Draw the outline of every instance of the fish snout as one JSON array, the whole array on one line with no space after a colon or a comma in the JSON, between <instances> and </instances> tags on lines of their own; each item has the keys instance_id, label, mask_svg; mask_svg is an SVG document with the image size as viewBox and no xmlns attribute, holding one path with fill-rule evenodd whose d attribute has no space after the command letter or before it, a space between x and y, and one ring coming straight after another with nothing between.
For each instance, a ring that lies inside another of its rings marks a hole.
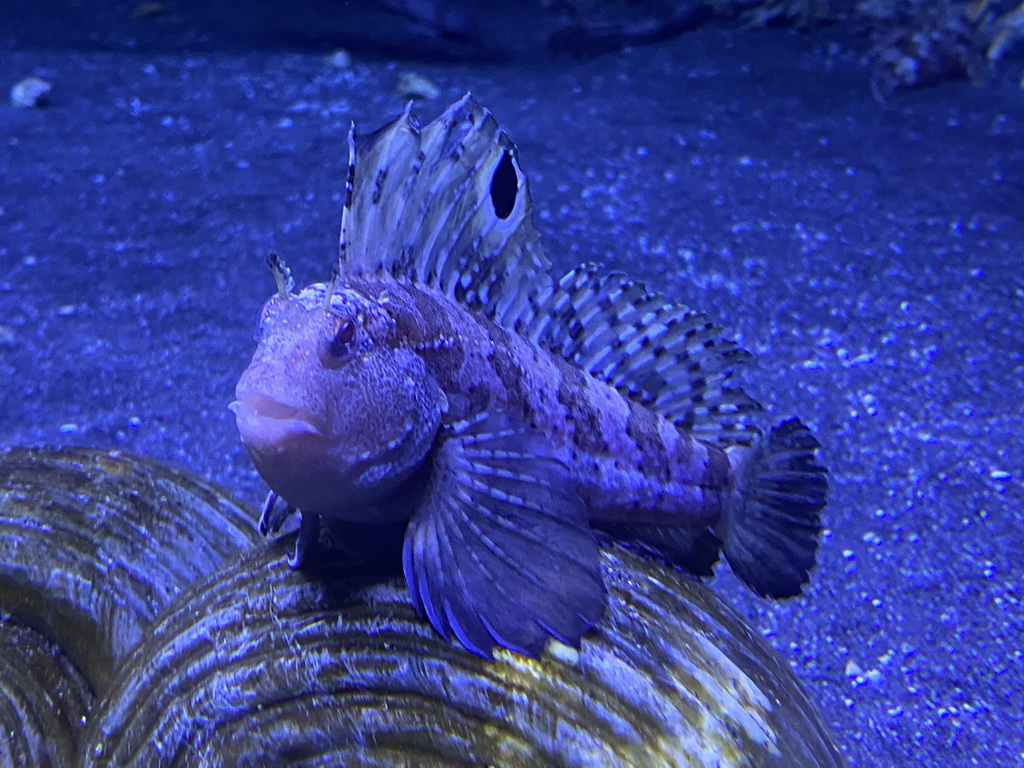
<instances>
[{"instance_id":1,"label":"fish snout","mask_svg":"<svg viewBox=\"0 0 1024 768\"><path fill-rule=\"evenodd\" d=\"M307 436L324 438L327 432L311 413L303 409L260 393L248 392L239 394L238 398L227 407L235 414L237 427L244 443L252 450L263 452L278 452L286 449L290 440Z\"/></svg>"}]
</instances>

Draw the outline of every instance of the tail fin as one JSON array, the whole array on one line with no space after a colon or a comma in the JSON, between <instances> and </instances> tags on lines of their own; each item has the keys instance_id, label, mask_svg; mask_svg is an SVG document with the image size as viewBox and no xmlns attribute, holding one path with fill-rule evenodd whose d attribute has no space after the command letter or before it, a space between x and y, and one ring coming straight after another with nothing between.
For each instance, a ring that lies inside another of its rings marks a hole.
<instances>
[{"instance_id":1,"label":"tail fin","mask_svg":"<svg viewBox=\"0 0 1024 768\"><path fill-rule=\"evenodd\" d=\"M716 530L723 543L723 551L734 572L759 595L779 598L794 597L809 580L809 571L814 567L821 528L821 512L826 503L828 490L827 470L817 462L816 457L820 444L808 428L795 418L779 424L752 447L730 449L729 457L740 474L741 502L724 514Z\"/></svg>"}]
</instances>

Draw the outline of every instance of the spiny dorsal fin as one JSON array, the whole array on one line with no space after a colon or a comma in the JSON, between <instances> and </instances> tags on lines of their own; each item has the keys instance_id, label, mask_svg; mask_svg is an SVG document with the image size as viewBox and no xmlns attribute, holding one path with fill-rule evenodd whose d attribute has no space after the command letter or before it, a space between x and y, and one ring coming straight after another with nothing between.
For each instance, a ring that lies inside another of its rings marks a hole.
<instances>
[{"instance_id":1,"label":"spiny dorsal fin","mask_svg":"<svg viewBox=\"0 0 1024 768\"><path fill-rule=\"evenodd\" d=\"M408 107L401 117L365 138L349 132L350 163L340 243L340 267L342 275L384 270L436 288L508 327L526 310L531 294L550 290L550 264L538 244L538 233L531 219L532 208L526 178L519 167L515 147L491 115L468 94L432 122L421 128Z\"/></svg>"},{"instance_id":2,"label":"spiny dorsal fin","mask_svg":"<svg viewBox=\"0 0 1024 768\"><path fill-rule=\"evenodd\" d=\"M672 305L620 273L599 275L597 265L584 265L566 274L555 289L516 325L521 334L619 390L624 395L646 406L702 440L721 446L751 444L759 432L749 417L762 407L730 381L737 366L750 357L748 353L722 337L722 331L704 314L682 305Z\"/></svg>"}]
</instances>

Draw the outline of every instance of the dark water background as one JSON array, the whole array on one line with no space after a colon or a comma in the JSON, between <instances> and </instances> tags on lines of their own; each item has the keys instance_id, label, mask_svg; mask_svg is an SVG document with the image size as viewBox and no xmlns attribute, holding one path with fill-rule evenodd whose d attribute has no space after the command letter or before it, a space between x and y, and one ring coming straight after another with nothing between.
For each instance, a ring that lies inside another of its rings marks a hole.
<instances>
[{"instance_id":1,"label":"dark water background","mask_svg":"<svg viewBox=\"0 0 1024 768\"><path fill-rule=\"evenodd\" d=\"M273 247L290 261L301 284L327 278L335 251L349 121L371 131L403 109L395 85L405 70L426 76L441 92L415 110L426 121L468 89L494 113L519 147L551 257L560 271L588 259L619 267L718 319L760 359L746 387L781 416L798 415L815 427L825 443L834 483L820 565L804 598L780 605L757 600L722 568L716 585L796 668L854 765L1012 766L1024 761L1024 667L1022 590L1024 495L1024 93L1008 76L978 88L962 81L900 94L883 105L872 97L861 41L835 28L811 31L700 29L669 41L584 60L548 55L535 17L497 11L481 15L480 38L438 37L352 3L172 4L154 18L134 18L135 3L5 2L0 10L0 73L4 90L31 73L54 82L50 107L24 111L0 103L0 445L84 445L124 449L186 466L256 504L265 491L246 458L226 405L251 352L256 312L274 287L262 256ZM342 44L353 50L351 65L339 67L325 56Z\"/></svg>"}]
</instances>

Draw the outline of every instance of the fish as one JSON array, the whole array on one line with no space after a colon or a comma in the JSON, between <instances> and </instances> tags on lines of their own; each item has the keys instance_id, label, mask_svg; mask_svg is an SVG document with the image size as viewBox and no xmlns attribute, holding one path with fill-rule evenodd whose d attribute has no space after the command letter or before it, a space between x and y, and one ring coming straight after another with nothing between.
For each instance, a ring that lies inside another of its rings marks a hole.
<instances>
[{"instance_id":1,"label":"fish","mask_svg":"<svg viewBox=\"0 0 1024 768\"><path fill-rule=\"evenodd\" d=\"M337 262L331 279L299 290L284 260L272 253L268 260L278 288L260 310L257 346L229 404L250 459L270 490L260 521L261 533L278 534L292 514L300 519L290 566L301 569L319 543L322 520L337 540L374 543L390 526L399 528L402 567L412 603L440 635L490 659L498 646L537 659L553 640L578 649L585 634L600 622L608 594L600 570L599 543L605 536L632 542L699 576L709 576L723 553L735 574L758 595L779 599L799 595L815 563L829 486L818 439L802 421L790 417L764 432L758 424L764 409L733 380L749 356L702 312L668 300L623 274L585 263L556 280L532 216L533 205L517 149L490 112L468 94L423 126L407 107L397 119L367 136L348 131L349 158Z\"/></svg>"}]
</instances>

